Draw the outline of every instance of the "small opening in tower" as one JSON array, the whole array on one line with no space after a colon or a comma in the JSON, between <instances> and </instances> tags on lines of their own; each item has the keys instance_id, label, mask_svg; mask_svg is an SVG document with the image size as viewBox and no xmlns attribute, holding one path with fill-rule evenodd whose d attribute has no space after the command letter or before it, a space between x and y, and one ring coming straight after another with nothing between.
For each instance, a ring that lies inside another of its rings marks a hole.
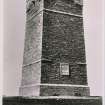
<instances>
[{"instance_id":1,"label":"small opening in tower","mask_svg":"<svg viewBox=\"0 0 105 105\"><path fill-rule=\"evenodd\" d=\"M60 63L60 74L63 75L69 75L69 63Z\"/></svg>"}]
</instances>

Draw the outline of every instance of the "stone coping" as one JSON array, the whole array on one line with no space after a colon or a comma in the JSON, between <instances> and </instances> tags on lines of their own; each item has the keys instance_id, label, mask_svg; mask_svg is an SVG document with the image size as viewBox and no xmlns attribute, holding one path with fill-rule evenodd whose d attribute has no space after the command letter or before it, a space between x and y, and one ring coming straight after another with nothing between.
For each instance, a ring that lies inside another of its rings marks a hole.
<instances>
[{"instance_id":1,"label":"stone coping","mask_svg":"<svg viewBox=\"0 0 105 105\"><path fill-rule=\"evenodd\" d=\"M94 100L98 99L102 99L102 96L80 96L82 97L78 96L3 96L3 100L4 99L10 100L8 99L12 100L10 99L24 99L22 100L27 99L29 100L33 99L31 100L38 99L47 100L48 99L52 99L61 100L59 99L63 100L64 98L64 100L68 99L66 100L71 99L72 100L73 99L77 99L75 100L80 99L93 99L91 100L96 99Z\"/></svg>"},{"instance_id":2,"label":"stone coping","mask_svg":"<svg viewBox=\"0 0 105 105\"><path fill-rule=\"evenodd\" d=\"M70 87L90 87L87 85L82 85L70 84L49 84L45 83L42 83L38 84L26 85L20 86L23 87L28 87L33 86L31 87L36 86L54 86L57 87L55 86L59 87L57 86Z\"/></svg>"}]
</instances>

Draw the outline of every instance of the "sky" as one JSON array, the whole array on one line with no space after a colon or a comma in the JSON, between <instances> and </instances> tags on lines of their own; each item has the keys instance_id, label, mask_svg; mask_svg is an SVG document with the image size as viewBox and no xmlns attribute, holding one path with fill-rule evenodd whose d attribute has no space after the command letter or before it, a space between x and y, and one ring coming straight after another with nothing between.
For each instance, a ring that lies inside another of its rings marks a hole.
<instances>
[{"instance_id":1,"label":"sky","mask_svg":"<svg viewBox=\"0 0 105 105\"><path fill-rule=\"evenodd\" d=\"M26 19L25 8L25 0L4 0L4 61L3 78L4 76L3 83L3 94L9 96L14 96L18 95L19 88L21 80L22 67L23 57L24 44L25 32L25 23ZM102 96L103 94L103 50L103 44L102 25L102 0L84 0L84 26L85 32L84 37L85 35L86 53L87 64L88 82L89 86L91 90L91 95L94 96Z\"/></svg>"}]
</instances>

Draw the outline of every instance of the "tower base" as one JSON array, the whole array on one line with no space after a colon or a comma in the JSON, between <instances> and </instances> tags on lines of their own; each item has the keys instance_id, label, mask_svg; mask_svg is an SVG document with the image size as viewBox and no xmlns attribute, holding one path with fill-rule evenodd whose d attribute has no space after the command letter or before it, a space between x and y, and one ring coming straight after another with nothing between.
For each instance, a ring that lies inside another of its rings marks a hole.
<instances>
[{"instance_id":1,"label":"tower base","mask_svg":"<svg viewBox=\"0 0 105 105\"><path fill-rule=\"evenodd\" d=\"M97 96L93 97L83 97L69 96L58 96L60 97L56 96L47 96L49 97L45 96L47 97L43 96L44 97L39 96L41 97L4 97L3 100L3 105L102 105L102 98L100 97L95 97Z\"/></svg>"},{"instance_id":2,"label":"tower base","mask_svg":"<svg viewBox=\"0 0 105 105\"><path fill-rule=\"evenodd\" d=\"M20 94L21 92L20 96L90 96L90 90L88 86L86 85L77 85L63 84L38 84L40 85L36 84L38 85L33 85L25 86L20 88Z\"/></svg>"}]
</instances>

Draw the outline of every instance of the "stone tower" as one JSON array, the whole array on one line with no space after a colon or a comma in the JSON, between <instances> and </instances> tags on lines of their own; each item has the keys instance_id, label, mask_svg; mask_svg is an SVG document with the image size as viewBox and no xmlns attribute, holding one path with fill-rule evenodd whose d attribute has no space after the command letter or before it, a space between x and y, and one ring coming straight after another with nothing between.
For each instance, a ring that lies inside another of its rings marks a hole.
<instances>
[{"instance_id":1,"label":"stone tower","mask_svg":"<svg viewBox=\"0 0 105 105\"><path fill-rule=\"evenodd\" d=\"M83 9L83 1L81 0L27 0L27 9L26 14L27 14L25 42L24 53L23 61L22 74L22 80L20 90L20 95L25 96L89 96L90 93L87 81L86 59L85 54L84 32L83 25L83 17L82 13Z\"/></svg>"}]
</instances>

